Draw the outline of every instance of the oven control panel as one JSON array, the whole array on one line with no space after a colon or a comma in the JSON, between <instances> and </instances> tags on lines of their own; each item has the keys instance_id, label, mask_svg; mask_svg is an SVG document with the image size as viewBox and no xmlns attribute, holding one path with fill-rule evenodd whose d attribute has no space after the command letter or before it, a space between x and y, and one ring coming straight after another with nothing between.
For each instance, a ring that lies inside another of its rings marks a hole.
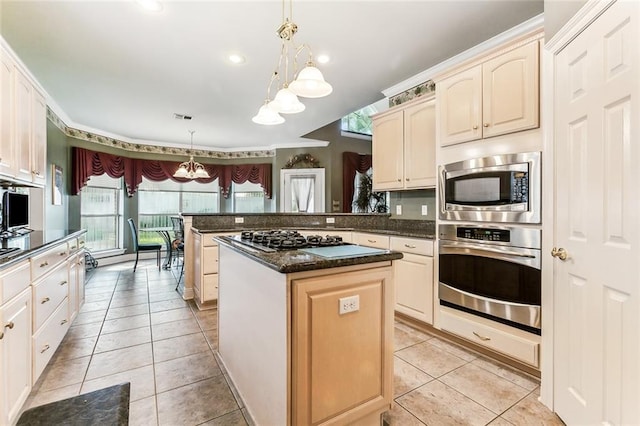
<instances>
[{"instance_id":1,"label":"oven control panel","mask_svg":"<svg viewBox=\"0 0 640 426\"><path fill-rule=\"evenodd\" d=\"M498 242L510 242L510 231L503 229L480 228L474 227L457 227L457 237L460 238L475 240L493 241Z\"/></svg>"}]
</instances>

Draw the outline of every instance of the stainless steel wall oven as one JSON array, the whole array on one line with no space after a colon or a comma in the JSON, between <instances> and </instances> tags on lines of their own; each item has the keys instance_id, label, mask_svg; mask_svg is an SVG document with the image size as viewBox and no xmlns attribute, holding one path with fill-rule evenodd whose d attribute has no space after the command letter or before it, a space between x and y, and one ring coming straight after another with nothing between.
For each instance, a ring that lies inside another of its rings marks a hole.
<instances>
[{"instance_id":1,"label":"stainless steel wall oven","mask_svg":"<svg viewBox=\"0 0 640 426\"><path fill-rule=\"evenodd\" d=\"M462 161L440 166L440 219L444 220L493 222L530 223L540 223L541 171L539 152L524 153L492 156Z\"/></svg>"},{"instance_id":2,"label":"stainless steel wall oven","mask_svg":"<svg viewBox=\"0 0 640 426\"><path fill-rule=\"evenodd\" d=\"M441 305L450 307L493 319L540 335L541 319L541 233L539 229L505 226L469 224L440 224L439 229L439 296Z\"/></svg>"}]
</instances>

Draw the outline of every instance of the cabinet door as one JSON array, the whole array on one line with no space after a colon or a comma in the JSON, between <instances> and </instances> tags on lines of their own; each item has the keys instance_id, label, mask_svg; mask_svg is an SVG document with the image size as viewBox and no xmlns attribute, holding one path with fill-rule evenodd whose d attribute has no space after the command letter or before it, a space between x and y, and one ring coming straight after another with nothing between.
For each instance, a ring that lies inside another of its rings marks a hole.
<instances>
[{"instance_id":1,"label":"cabinet door","mask_svg":"<svg viewBox=\"0 0 640 426\"><path fill-rule=\"evenodd\" d=\"M479 139L483 136L481 127L482 117L482 67L479 65L473 68L450 77L438 83L437 93L439 120L439 144L443 146Z\"/></svg>"},{"instance_id":2,"label":"cabinet door","mask_svg":"<svg viewBox=\"0 0 640 426\"><path fill-rule=\"evenodd\" d=\"M14 176L16 172L12 169L15 162L13 158L13 148L14 126L12 120L12 116L14 97L13 91L14 79L14 64L12 60L5 51L0 50L0 174Z\"/></svg>"},{"instance_id":3,"label":"cabinet door","mask_svg":"<svg viewBox=\"0 0 640 426\"><path fill-rule=\"evenodd\" d=\"M402 313L429 324L433 324L433 257L421 256L408 253L403 253L403 259L398 260L394 263L395 267L396 292L395 293L395 310Z\"/></svg>"},{"instance_id":4,"label":"cabinet door","mask_svg":"<svg viewBox=\"0 0 640 426\"><path fill-rule=\"evenodd\" d=\"M78 266L77 271L77 290L78 298L77 302L78 312L84 303L85 299L85 283L86 273L85 258L85 254L84 250L80 250L82 251L77 255L77 260L76 262Z\"/></svg>"},{"instance_id":5,"label":"cabinet door","mask_svg":"<svg viewBox=\"0 0 640 426\"><path fill-rule=\"evenodd\" d=\"M78 312L78 264L77 260L75 256L72 257L67 260L68 266L68 274L69 278L68 295L68 302L69 306L68 310L69 320L71 323L75 318Z\"/></svg>"},{"instance_id":6,"label":"cabinet door","mask_svg":"<svg viewBox=\"0 0 640 426\"><path fill-rule=\"evenodd\" d=\"M15 85L14 96L15 106L14 110L15 152L17 178L26 181L32 182L31 163L31 140L32 126L31 117L32 113L31 109L32 95L33 87L26 77L16 68L14 68L15 76Z\"/></svg>"},{"instance_id":7,"label":"cabinet door","mask_svg":"<svg viewBox=\"0 0 640 426\"><path fill-rule=\"evenodd\" d=\"M46 183L46 129L47 125L46 120L46 101L43 95L33 89L32 108L32 121L31 156L32 175L33 183L44 186ZM54 175L51 179L55 179Z\"/></svg>"},{"instance_id":8,"label":"cabinet door","mask_svg":"<svg viewBox=\"0 0 640 426\"><path fill-rule=\"evenodd\" d=\"M411 106L404 110L404 160L405 188L416 188L435 187L436 179L435 140L436 136L435 127L435 99L427 102Z\"/></svg>"},{"instance_id":9,"label":"cabinet door","mask_svg":"<svg viewBox=\"0 0 640 426\"><path fill-rule=\"evenodd\" d=\"M381 190L398 189L403 189L403 140L404 136L403 115L403 110L393 112L378 118L374 119L373 126L372 153L373 183L373 189L377 191Z\"/></svg>"},{"instance_id":10,"label":"cabinet door","mask_svg":"<svg viewBox=\"0 0 640 426\"><path fill-rule=\"evenodd\" d=\"M499 56L483 64L483 138L539 127L539 61L538 42L536 41Z\"/></svg>"},{"instance_id":11,"label":"cabinet door","mask_svg":"<svg viewBox=\"0 0 640 426\"><path fill-rule=\"evenodd\" d=\"M200 297L201 292L203 275L202 266L202 239L201 234L193 233L194 263L194 291L196 295L196 298Z\"/></svg>"},{"instance_id":12,"label":"cabinet door","mask_svg":"<svg viewBox=\"0 0 640 426\"><path fill-rule=\"evenodd\" d=\"M14 424L23 404L29 395L31 387L31 288L29 288L0 308L0 337L0 389L0 424Z\"/></svg>"}]
</instances>

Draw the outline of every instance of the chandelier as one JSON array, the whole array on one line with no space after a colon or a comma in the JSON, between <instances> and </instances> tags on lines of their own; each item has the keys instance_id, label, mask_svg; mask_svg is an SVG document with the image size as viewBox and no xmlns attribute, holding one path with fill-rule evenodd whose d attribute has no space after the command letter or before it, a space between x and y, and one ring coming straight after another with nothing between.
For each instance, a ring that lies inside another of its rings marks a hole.
<instances>
[{"instance_id":1,"label":"chandelier","mask_svg":"<svg viewBox=\"0 0 640 426\"><path fill-rule=\"evenodd\" d=\"M203 165L195 161L193 157L193 136L194 130L189 130L191 137L190 153L191 153L189 160L180 164L179 167L173 176L175 177L182 178L194 179L201 178L209 178L210 176L206 170Z\"/></svg>"},{"instance_id":2,"label":"chandelier","mask_svg":"<svg viewBox=\"0 0 640 426\"><path fill-rule=\"evenodd\" d=\"M280 54L276 69L271 76L267 89L267 96L257 115L252 118L253 122L265 125L281 124L286 120L279 114L292 114L304 111L305 107L299 100L297 96L309 98L319 98L329 95L333 90L331 85L325 81L323 75L315 65L310 47L306 43L298 46L292 40L299 27L292 21L292 0L289 0L289 16L285 17L285 0L282 1L282 16L283 22L279 27L276 32L281 41L281 47ZM304 67L298 73L298 57L303 51L307 52L308 58ZM273 100L270 98L271 88L275 83L278 90ZM293 69L291 81L289 72L290 62Z\"/></svg>"}]
</instances>

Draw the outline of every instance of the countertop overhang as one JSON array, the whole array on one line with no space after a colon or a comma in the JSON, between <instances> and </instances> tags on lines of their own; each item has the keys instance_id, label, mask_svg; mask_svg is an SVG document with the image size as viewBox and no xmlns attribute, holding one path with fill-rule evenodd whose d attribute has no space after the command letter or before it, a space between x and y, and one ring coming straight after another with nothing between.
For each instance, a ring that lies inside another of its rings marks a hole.
<instances>
[{"instance_id":1,"label":"countertop overhang","mask_svg":"<svg viewBox=\"0 0 640 426\"><path fill-rule=\"evenodd\" d=\"M349 266L380 262L397 260L402 258L403 254L399 252L388 250L382 250L371 254L355 255L357 256L349 255L342 257L333 257L329 258L309 253L302 250L291 250L272 252L263 252L249 247L237 242L230 237L224 236L212 237L220 244L244 255L268 267L281 273L290 273Z\"/></svg>"}]
</instances>

